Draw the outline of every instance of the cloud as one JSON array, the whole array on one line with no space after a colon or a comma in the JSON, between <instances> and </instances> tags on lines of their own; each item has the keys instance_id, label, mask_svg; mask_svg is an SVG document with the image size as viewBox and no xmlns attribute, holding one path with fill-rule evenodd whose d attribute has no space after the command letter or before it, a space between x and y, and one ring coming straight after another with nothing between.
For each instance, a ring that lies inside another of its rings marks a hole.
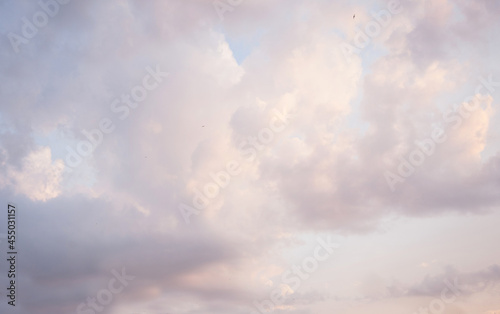
<instances>
[{"instance_id":1,"label":"cloud","mask_svg":"<svg viewBox=\"0 0 500 314\"><path fill-rule=\"evenodd\" d=\"M391 21L363 52L346 61L341 48L379 11L389 6L387 1L358 1L355 5L328 1L242 1L220 19L210 0L129 1L115 0L104 3L97 1L70 1L16 53L7 36L9 32L22 33L23 17L31 19L41 5L24 1L4 1L0 6L1 44L0 53L0 196L20 206L20 258L20 313L68 313L106 287L114 269L125 269L136 278L102 313L151 312L192 313L247 313L255 300L269 297L268 285L307 249L307 239L318 233L331 233L350 239L357 236L371 244L387 219L409 219L425 216L432 222L451 213L483 217L485 225L498 209L500 156L494 138L498 118L496 90L475 91L482 78L500 79L495 59L498 6L487 1L402 1L403 12L393 16ZM420 297L439 294L444 279L455 275L471 286L498 279L498 266L479 271L469 264L462 272L452 269L417 282L411 274L398 274L397 282L418 283L389 285L386 272L357 279L375 261L350 252L353 263L342 273L336 273L338 264L332 260L318 276L342 278L296 290L280 311L284 313L331 313L331 308L350 311L394 312L412 307ZM393 170L436 129L444 129L447 139L392 193L383 174ZM179 204L192 204L193 197L230 161L237 161L242 171L186 225L179 211ZM157 67L170 74L139 105L129 105L130 115L123 120L111 104L142 82L147 67ZM97 129L102 118L110 119L116 128L72 172L64 163L68 149L87 139L83 131ZM274 119L277 111L290 120L266 145L250 144ZM481 97L481 106L465 117L459 115L469 96ZM438 258L425 250L431 244L418 242L422 256L417 263ZM382 258L410 263L397 251ZM485 234L480 247L492 248L493 242ZM492 264L497 255L482 256L481 263ZM400 237L411 244L415 235L408 231ZM346 290L344 294L326 293L333 288ZM247 158L253 150L256 156L249 162Z\"/></svg>"},{"instance_id":2,"label":"cloud","mask_svg":"<svg viewBox=\"0 0 500 314\"><path fill-rule=\"evenodd\" d=\"M4 176L0 182L3 187L13 187L16 194L24 194L33 200L44 201L57 197L61 194L61 188L62 176L64 165L62 160L52 160L50 148L45 147L36 151L32 151L29 155L24 158L20 170L13 166L7 166ZM3 154L6 154L5 149ZM4 165L7 163L3 161Z\"/></svg>"}]
</instances>

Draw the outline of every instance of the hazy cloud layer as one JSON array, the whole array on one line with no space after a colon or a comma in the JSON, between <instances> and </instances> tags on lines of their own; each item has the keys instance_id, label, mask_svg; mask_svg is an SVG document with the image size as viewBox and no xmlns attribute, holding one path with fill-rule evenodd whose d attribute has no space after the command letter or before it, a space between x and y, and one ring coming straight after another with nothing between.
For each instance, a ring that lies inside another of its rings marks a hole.
<instances>
[{"instance_id":1,"label":"hazy cloud layer","mask_svg":"<svg viewBox=\"0 0 500 314\"><path fill-rule=\"evenodd\" d=\"M123 269L133 277L100 313L254 313L275 293L284 299L272 309L277 313L412 313L440 296L448 281L457 278L471 289L446 306L444 313L491 313L498 310L499 253L497 248L500 195L499 117L497 113L500 79L498 31L500 6L490 1L353 1L185 1L69 1L65 4L11 0L0 3L0 193L3 206L12 201L19 209L18 313L92 313L88 298L96 298ZM333 236L342 247L306 277L296 275L301 286L293 290L283 277L294 265L306 269L320 237ZM12 309L3 301L0 310L8 313ZM8 282L5 270L0 275L3 286ZM6 214L1 214L0 224L6 226Z\"/></svg>"}]
</instances>

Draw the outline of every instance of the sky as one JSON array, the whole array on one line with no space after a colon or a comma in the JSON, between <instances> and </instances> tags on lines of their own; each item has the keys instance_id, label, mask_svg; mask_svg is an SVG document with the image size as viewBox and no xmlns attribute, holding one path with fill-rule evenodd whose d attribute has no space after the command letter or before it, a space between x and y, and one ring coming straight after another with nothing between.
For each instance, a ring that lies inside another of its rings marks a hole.
<instances>
[{"instance_id":1,"label":"sky","mask_svg":"<svg viewBox=\"0 0 500 314\"><path fill-rule=\"evenodd\" d=\"M0 312L20 314L335 314L500 313L500 117L498 111L500 92L500 3L487 0L367 0L345 1L321 0L40 0L0 0L0 281L3 288ZM7 234L10 208L16 208L15 256L13 261Z\"/></svg>"}]
</instances>

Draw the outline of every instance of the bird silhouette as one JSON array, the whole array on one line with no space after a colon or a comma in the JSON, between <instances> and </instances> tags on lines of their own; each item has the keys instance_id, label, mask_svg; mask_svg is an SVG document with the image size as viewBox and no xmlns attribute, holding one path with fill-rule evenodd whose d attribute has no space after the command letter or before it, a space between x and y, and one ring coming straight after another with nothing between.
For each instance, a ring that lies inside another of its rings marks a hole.
<instances>
[{"instance_id":1,"label":"bird silhouette","mask_svg":"<svg viewBox=\"0 0 500 314\"><path fill-rule=\"evenodd\" d=\"M355 13L353 16L353 20L355 17Z\"/></svg>"}]
</instances>

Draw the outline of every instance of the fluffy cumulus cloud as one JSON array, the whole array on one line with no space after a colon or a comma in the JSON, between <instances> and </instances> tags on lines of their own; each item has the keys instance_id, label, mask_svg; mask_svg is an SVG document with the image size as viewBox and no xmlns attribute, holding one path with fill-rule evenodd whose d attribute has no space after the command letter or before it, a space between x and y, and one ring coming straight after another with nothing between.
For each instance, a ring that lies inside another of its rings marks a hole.
<instances>
[{"instance_id":1,"label":"fluffy cumulus cloud","mask_svg":"<svg viewBox=\"0 0 500 314\"><path fill-rule=\"evenodd\" d=\"M23 194L36 201L44 201L58 196L61 192L60 186L64 165L60 159L52 163L50 148L44 147L36 151L32 151L29 155L24 158L22 167L19 171L14 167L7 167L3 180L7 181L2 183L5 186L13 187L17 194Z\"/></svg>"},{"instance_id":2,"label":"fluffy cumulus cloud","mask_svg":"<svg viewBox=\"0 0 500 314\"><path fill-rule=\"evenodd\" d=\"M19 258L16 262L16 312L5 297L0 306L1 313L145 313L149 314L244 313L499 313L500 256L495 243L499 236L500 172L498 96L500 92L499 40L496 31L499 27L500 6L491 1L438 0L286 1L205 0L7 1L0 2L0 191L2 207L0 235L6 234L8 204L16 205ZM0 282L8 287L7 243L3 235Z\"/></svg>"}]
</instances>

